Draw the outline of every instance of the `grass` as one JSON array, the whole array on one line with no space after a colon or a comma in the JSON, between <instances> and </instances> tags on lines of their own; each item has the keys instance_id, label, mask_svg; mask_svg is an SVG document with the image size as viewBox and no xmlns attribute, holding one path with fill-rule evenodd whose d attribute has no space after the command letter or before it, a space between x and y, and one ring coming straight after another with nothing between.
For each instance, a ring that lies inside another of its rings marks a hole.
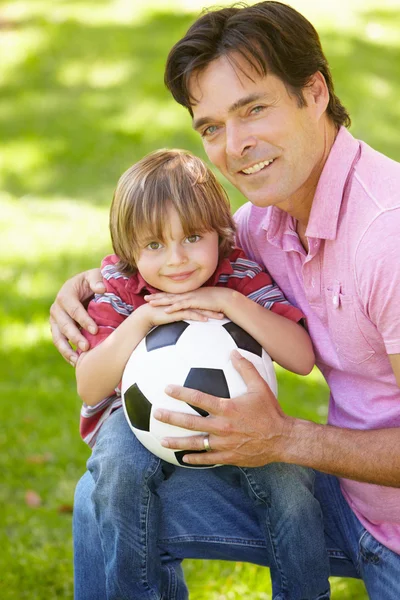
<instances>
[{"instance_id":1,"label":"grass","mask_svg":"<svg viewBox=\"0 0 400 600\"><path fill-rule=\"evenodd\" d=\"M71 513L75 483L84 470L89 450L79 439L77 427L79 407L72 369L58 356L50 341L47 311L61 283L74 273L97 264L110 248L107 229L108 204L117 178L132 162L157 146L184 147L204 156L198 139L191 130L186 113L170 99L162 84L163 63L169 48L187 29L201 4L187 1L157 2L42 0L0 2L1 55L0 138L0 187L1 191L0 236L2 267L0 274L0 370L0 389L3 400L0 412L0 466L2 477L0 488L0 596L2 600L72 598ZM400 159L397 130L400 114L400 46L397 35L400 18L399 3L363 1L319 3L314 0L292 2L316 23L334 74L337 92L353 116L353 133L396 160ZM185 567L193 600L270 599L271 594L267 570L252 565L187 560ZM280 398L287 412L322 422L326 419L327 388L317 371L303 380L279 370ZM360 581L333 579L333 597L345 600L367 598ZM234 208L244 200L231 186L227 186Z\"/></svg>"}]
</instances>

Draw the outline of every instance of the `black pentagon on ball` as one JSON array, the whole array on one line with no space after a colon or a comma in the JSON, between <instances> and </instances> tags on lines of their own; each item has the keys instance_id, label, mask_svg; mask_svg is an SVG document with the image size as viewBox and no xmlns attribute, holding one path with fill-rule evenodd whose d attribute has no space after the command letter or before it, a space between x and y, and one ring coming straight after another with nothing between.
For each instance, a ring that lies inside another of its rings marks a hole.
<instances>
[{"instance_id":1,"label":"black pentagon on ball","mask_svg":"<svg viewBox=\"0 0 400 600\"><path fill-rule=\"evenodd\" d=\"M139 430L148 431L150 430L150 414L152 405L144 395L136 384L134 384L128 388L124 395L125 408L131 425Z\"/></svg>"},{"instance_id":2,"label":"black pentagon on ball","mask_svg":"<svg viewBox=\"0 0 400 600\"><path fill-rule=\"evenodd\" d=\"M199 454L208 452L205 450L192 451L185 450L183 451L178 451L174 452L176 458L179 464L183 465L184 466L188 466L188 463L183 462L183 456L187 455L188 454ZM214 465L206 464L208 465L202 464L191 464L190 467L192 468L213 467Z\"/></svg>"},{"instance_id":3,"label":"black pentagon on ball","mask_svg":"<svg viewBox=\"0 0 400 600\"><path fill-rule=\"evenodd\" d=\"M183 333L189 325L189 324L183 321L175 322L158 326L148 333L146 337L146 348L148 352L168 346L175 345Z\"/></svg>"},{"instance_id":4,"label":"black pentagon on ball","mask_svg":"<svg viewBox=\"0 0 400 600\"><path fill-rule=\"evenodd\" d=\"M250 335L244 330L233 322L230 322L223 325L226 330L231 336L235 342L238 348L249 352L262 357L262 346Z\"/></svg>"},{"instance_id":5,"label":"black pentagon on ball","mask_svg":"<svg viewBox=\"0 0 400 600\"><path fill-rule=\"evenodd\" d=\"M226 398L230 397L228 385L223 370L219 369L205 368L192 368L187 376L183 386L193 389L215 396ZM203 409L190 405L192 408L202 416L208 416L209 413Z\"/></svg>"}]
</instances>

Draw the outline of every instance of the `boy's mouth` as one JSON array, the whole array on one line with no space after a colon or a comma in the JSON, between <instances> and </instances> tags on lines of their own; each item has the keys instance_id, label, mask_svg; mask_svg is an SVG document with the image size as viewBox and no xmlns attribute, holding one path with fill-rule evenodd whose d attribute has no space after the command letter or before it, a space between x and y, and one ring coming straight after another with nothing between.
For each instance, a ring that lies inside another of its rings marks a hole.
<instances>
[{"instance_id":1,"label":"boy's mouth","mask_svg":"<svg viewBox=\"0 0 400 600\"><path fill-rule=\"evenodd\" d=\"M179 273L167 275L165 276L174 281L182 281L190 277L194 272L194 270L190 271Z\"/></svg>"}]
</instances>

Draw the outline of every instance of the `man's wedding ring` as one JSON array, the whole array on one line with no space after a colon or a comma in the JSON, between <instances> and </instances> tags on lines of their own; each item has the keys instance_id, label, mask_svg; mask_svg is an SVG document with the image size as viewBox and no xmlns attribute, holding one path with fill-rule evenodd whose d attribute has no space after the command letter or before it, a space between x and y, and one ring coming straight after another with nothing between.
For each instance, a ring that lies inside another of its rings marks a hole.
<instances>
[{"instance_id":1,"label":"man's wedding ring","mask_svg":"<svg viewBox=\"0 0 400 600\"><path fill-rule=\"evenodd\" d=\"M203 439L204 449L207 451L205 452L210 452L212 449L209 442L209 435L205 435Z\"/></svg>"}]
</instances>

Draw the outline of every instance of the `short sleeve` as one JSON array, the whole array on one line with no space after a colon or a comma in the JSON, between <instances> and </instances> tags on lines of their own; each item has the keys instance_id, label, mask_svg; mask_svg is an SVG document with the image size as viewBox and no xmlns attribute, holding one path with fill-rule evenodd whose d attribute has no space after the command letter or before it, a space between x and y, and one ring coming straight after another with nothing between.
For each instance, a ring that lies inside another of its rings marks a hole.
<instances>
[{"instance_id":1,"label":"short sleeve","mask_svg":"<svg viewBox=\"0 0 400 600\"><path fill-rule=\"evenodd\" d=\"M238 291L253 301L270 310L285 317L297 322L305 318L303 314L298 308L293 306L288 302L280 289L275 283L267 272L257 263L247 258L244 252L241 249L231 261L233 271L228 280L227 286Z\"/></svg>"},{"instance_id":2,"label":"short sleeve","mask_svg":"<svg viewBox=\"0 0 400 600\"><path fill-rule=\"evenodd\" d=\"M252 229L260 227L265 215L265 209L262 210L258 207L256 207L249 202L247 202L238 209L233 216L236 226L236 242L238 247L242 248L247 257L260 264L263 262L257 245L254 241L255 236L250 229L250 222L252 219L251 215L254 214L252 225Z\"/></svg>"},{"instance_id":3,"label":"short sleeve","mask_svg":"<svg viewBox=\"0 0 400 600\"><path fill-rule=\"evenodd\" d=\"M372 222L359 243L356 254L356 283L360 301L364 311L376 327L382 338L388 354L400 354L400 265L399 254L400 206L398 208L382 213Z\"/></svg>"},{"instance_id":4,"label":"short sleeve","mask_svg":"<svg viewBox=\"0 0 400 600\"><path fill-rule=\"evenodd\" d=\"M117 267L118 257L114 255L109 255L103 260L101 266L101 271L103 280L106 290L104 294L96 294L90 302L88 306L88 312L98 326L98 332L95 336L84 330L81 332L88 340L92 349L106 339L132 312L133 308L127 288L129 277L120 272Z\"/></svg>"}]
</instances>

